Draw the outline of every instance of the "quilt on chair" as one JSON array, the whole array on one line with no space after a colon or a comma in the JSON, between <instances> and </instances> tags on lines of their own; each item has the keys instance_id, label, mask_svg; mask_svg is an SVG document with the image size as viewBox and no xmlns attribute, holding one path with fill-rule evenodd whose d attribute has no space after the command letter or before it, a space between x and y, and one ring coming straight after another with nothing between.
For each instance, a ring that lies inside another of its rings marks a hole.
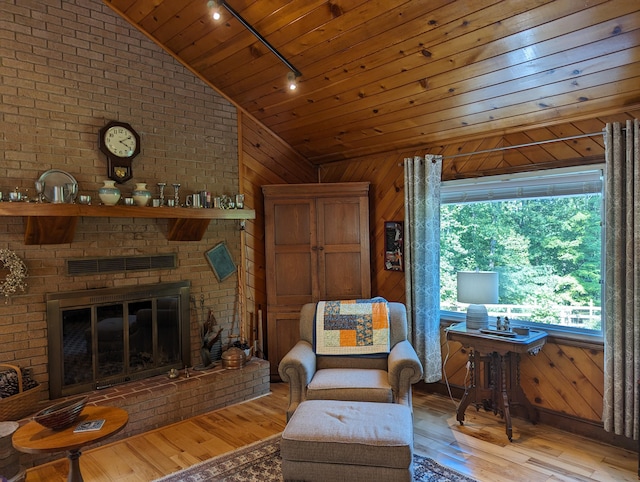
<instances>
[{"instance_id":1,"label":"quilt on chair","mask_svg":"<svg viewBox=\"0 0 640 482\"><path fill-rule=\"evenodd\" d=\"M322 301L317 303L315 326L315 350L317 355L361 355L388 354L390 349L389 316L387 301L383 298L360 300Z\"/></svg>"}]
</instances>

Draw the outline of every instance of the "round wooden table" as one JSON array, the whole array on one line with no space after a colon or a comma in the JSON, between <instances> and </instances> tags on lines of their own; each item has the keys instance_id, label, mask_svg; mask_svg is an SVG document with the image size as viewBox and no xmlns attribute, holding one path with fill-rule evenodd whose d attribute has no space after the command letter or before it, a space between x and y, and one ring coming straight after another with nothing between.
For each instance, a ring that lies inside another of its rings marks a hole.
<instances>
[{"instance_id":1,"label":"round wooden table","mask_svg":"<svg viewBox=\"0 0 640 482\"><path fill-rule=\"evenodd\" d=\"M20 428L13 434L12 441L13 445L17 450L27 453L36 454L63 451L68 451L69 467L68 482L83 482L79 464L80 449L85 446L102 440L122 430L128 422L128 413L124 410L116 407L102 406L86 406L76 421L68 428L61 430L55 430L49 429L34 421L29 422ZM105 423L100 430L78 433L72 432L82 421L104 419Z\"/></svg>"}]
</instances>

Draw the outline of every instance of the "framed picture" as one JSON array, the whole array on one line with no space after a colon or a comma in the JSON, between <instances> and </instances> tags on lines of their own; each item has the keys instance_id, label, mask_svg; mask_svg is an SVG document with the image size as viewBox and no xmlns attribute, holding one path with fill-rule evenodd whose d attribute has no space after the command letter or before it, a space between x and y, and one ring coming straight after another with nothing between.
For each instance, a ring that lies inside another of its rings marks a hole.
<instances>
[{"instance_id":1,"label":"framed picture","mask_svg":"<svg viewBox=\"0 0 640 482\"><path fill-rule=\"evenodd\" d=\"M222 242L205 252L205 256L219 282L221 282L236 272L236 266L231 257L231 255L224 241Z\"/></svg>"},{"instance_id":2,"label":"framed picture","mask_svg":"<svg viewBox=\"0 0 640 482\"><path fill-rule=\"evenodd\" d=\"M384 264L385 270L398 271L404 271L404 242L403 238L404 234L403 222L399 221L389 221L385 223L384 229L385 243L385 254Z\"/></svg>"}]
</instances>

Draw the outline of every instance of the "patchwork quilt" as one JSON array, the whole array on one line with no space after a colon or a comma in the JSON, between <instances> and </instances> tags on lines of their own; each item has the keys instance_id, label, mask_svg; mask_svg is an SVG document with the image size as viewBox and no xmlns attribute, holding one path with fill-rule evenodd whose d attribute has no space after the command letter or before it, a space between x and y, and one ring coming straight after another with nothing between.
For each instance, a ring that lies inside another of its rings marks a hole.
<instances>
[{"instance_id":1,"label":"patchwork quilt","mask_svg":"<svg viewBox=\"0 0 640 482\"><path fill-rule=\"evenodd\" d=\"M321 301L317 303L315 330L315 350L317 355L365 355L389 353L390 348L389 319L388 303L383 297L364 300Z\"/></svg>"}]
</instances>

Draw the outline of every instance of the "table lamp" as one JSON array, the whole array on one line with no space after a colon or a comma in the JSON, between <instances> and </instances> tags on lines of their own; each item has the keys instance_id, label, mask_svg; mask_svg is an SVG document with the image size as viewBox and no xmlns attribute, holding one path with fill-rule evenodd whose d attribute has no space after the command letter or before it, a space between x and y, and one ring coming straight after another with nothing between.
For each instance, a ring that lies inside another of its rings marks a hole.
<instances>
[{"instance_id":1,"label":"table lamp","mask_svg":"<svg viewBox=\"0 0 640 482\"><path fill-rule=\"evenodd\" d=\"M484 304L494 304L498 303L498 273L487 271L463 271L457 273L457 301L463 303L469 303L466 316L466 323L467 329L480 329L488 327L488 315L487 310Z\"/></svg>"}]
</instances>

